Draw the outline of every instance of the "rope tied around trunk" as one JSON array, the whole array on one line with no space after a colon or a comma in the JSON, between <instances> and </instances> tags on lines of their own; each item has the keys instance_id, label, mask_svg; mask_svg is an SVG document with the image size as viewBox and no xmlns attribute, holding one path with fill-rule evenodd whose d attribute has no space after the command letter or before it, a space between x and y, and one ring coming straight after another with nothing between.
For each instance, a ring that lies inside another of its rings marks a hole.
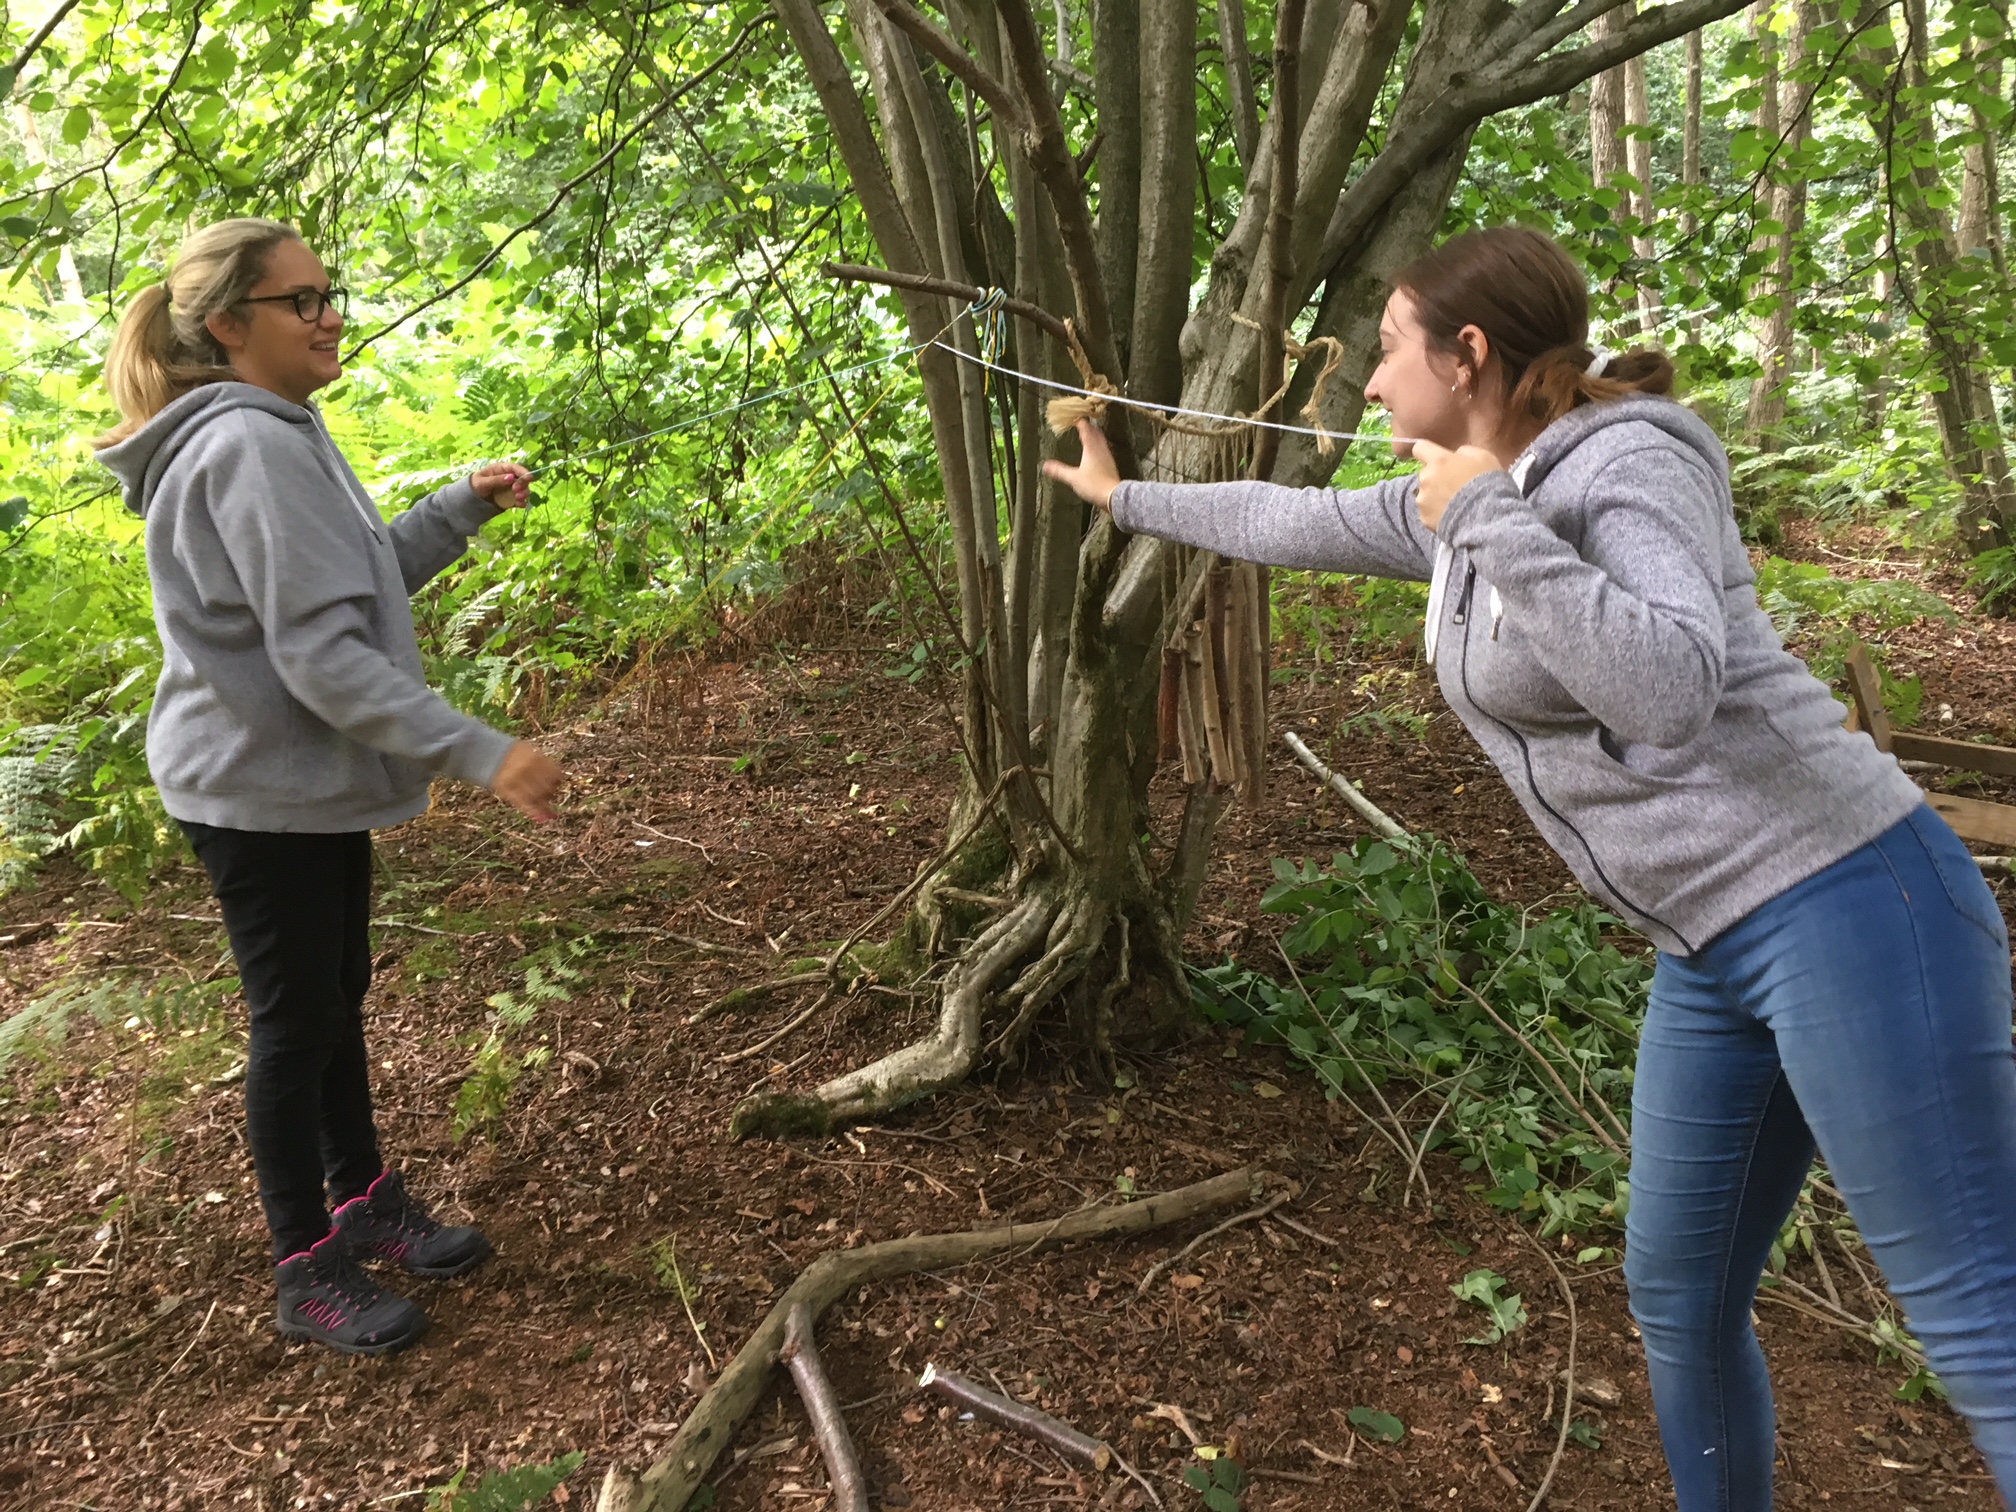
<instances>
[{"instance_id":1,"label":"rope tied around trunk","mask_svg":"<svg viewBox=\"0 0 2016 1512\"><path fill-rule=\"evenodd\" d=\"M1121 390L1091 363L1073 320L1066 317L1067 350L1079 373L1083 392L1065 394L1048 402L1046 418L1054 434L1064 435L1084 420L1104 421L1110 399L1119 399ZM1320 349L1325 354L1310 396L1300 412L1315 437L1319 455L1332 456L1339 439L1359 439L1350 433L1333 433L1322 426L1320 417L1329 382L1341 367L1345 353L1341 339L1323 334L1304 344L1284 330L1284 351L1290 363L1301 364ZM1120 400L1142 410L1153 423L1164 430L1206 440L1249 437L1255 430L1270 423L1264 418L1284 400L1296 374L1290 370L1278 388L1250 415L1220 416L1215 423L1196 423L1170 411L1134 401ZM1231 318L1258 331L1258 324L1236 311Z\"/></svg>"}]
</instances>

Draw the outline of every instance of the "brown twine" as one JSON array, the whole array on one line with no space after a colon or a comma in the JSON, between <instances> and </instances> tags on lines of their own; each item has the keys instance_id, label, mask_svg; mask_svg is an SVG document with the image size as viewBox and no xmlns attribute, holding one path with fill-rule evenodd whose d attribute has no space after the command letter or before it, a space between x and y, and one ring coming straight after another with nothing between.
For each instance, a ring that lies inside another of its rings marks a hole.
<instances>
[{"instance_id":1,"label":"brown twine","mask_svg":"<svg viewBox=\"0 0 2016 1512\"><path fill-rule=\"evenodd\" d=\"M1079 373L1081 386L1092 394L1058 396L1046 405L1046 419L1054 434L1062 436L1084 420L1102 421L1109 407L1104 396L1120 394L1110 379L1095 370L1069 317L1064 320L1068 351ZM1319 336L1305 344L1283 331L1284 351L1291 364L1299 364L1321 347L1326 354L1309 399L1299 413L1317 433L1318 454L1328 457L1336 450L1336 439L1321 425L1320 412L1330 378L1340 369L1345 354L1342 341L1333 336ZM1296 372L1291 366L1280 385L1250 417L1239 417L1220 424L1198 422L1150 408L1142 411L1158 428L1207 441L1248 440L1256 428L1251 420L1264 417L1285 398ZM1231 318L1257 330L1259 325L1236 311Z\"/></svg>"}]
</instances>

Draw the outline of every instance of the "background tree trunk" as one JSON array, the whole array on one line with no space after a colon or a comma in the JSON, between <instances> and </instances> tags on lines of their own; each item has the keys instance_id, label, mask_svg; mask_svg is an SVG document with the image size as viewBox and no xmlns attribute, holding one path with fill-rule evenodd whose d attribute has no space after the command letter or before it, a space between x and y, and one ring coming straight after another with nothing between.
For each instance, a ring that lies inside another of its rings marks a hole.
<instances>
[{"instance_id":1,"label":"background tree trunk","mask_svg":"<svg viewBox=\"0 0 2016 1512\"><path fill-rule=\"evenodd\" d=\"M1798 152L1810 136L1809 110L1813 91L1809 41L1817 16L1810 0L1791 0L1790 22L1781 52L1772 51L1776 87L1770 125L1779 142L1764 197L1774 229L1761 240L1771 260L1756 292L1771 305L1757 323L1757 346L1761 375L1753 381L1745 428L1746 439L1755 445L1774 449L1787 414L1787 391L1793 359L1794 249L1803 226L1806 201L1806 174L1795 166Z\"/></svg>"},{"instance_id":2,"label":"background tree trunk","mask_svg":"<svg viewBox=\"0 0 2016 1512\"><path fill-rule=\"evenodd\" d=\"M1930 396L1946 459L1964 494L1957 531L1961 549L1969 553L2016 542L2016 493L1989 382L1986 355L1973 337L1958 237L1946 208L1950 198L1938 170L1938 127L1925 101L1929 35L1924 0L1903 0L1904 44L1900 54L1896 33L1881 21L1869 29L1857 83L1881 115L1886 143L1886 180L1895 214L1911 232L1909 278L1901 261L1896 264L1901 299L1924 322L1930 354L1944 381Z\"/></svg>"},{"instance_id":3,"label":"background tree trunk","mask_svg":"<svg viewBox=\"0 0 2016 1512\"><path fill-rule=\"evenodd\" d=\"M1702 185L1702 96L1704 65L1704 34L1698 29L1687 34L1685 45L1682 159L1681 176L1683 187L1690 195ZM1700 223L1691 198L1681 217L1682 235L1690 241L1700 233ZM1701 322L1698 313L1688 316L1688 341L1699 346L1701 339ZM1691 256L1687 261L1686 278L1690 286L1698 288L1700 283L1699 261Z\"/></svg>"}]
</instances>

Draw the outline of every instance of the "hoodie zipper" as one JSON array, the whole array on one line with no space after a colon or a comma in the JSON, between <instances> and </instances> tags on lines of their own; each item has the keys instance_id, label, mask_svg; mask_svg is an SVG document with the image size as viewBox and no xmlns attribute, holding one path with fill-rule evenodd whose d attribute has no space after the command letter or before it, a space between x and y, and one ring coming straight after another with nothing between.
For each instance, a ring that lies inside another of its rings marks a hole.
<instances>
[{"instance_id":1,"label":"hoodie zipper","mask_svg":"<svg viewBox=\"0 0 2016 1512\"><path fill-rule=\"evenodd\" d=\"M1683 932L1655 914L1635 903L1608 875L1587 838L1580 829L1549 801L1539 787L1528 742L1517 728L1486 711L1472 694L1467 677L1468 647L1467 615L1475 574L1474 565L1469 572L1453 623L1466 626L1459 652L1459 681L1466 701L1482 716L1512 738L1519 748L1529 788L1542 808L1580 843L1596 875L1619 904L1642 919L1656 925L1681 942L1685 954L1692 955L1696 949ZM1495 619L1492 634L1496 638Z\"/></svg>"}]
</instances>

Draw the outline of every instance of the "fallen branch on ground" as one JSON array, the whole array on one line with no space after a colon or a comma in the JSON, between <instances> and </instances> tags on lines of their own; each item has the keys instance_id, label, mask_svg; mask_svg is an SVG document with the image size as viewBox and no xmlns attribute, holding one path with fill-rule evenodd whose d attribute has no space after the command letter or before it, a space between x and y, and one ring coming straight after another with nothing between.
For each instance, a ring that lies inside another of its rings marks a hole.
<instances>
[{"instance_id":1,"label":"fallen branch on ground","mask_svg":"<svg viewBox=\"0 0 2016 1512\"><path fill-rule=\"evenodd\" d=\"M1060 1454L1104 1471L1113 1463L1114 1455L1109 1445L1036 1408L983 1388L956 1373L940 1371L936 1365L928 1363L918 1383L920 1389L933 1391L983 1417L1048 1445Z\"/></svg>"},{"instance_id":2,"label":"fallen branch on ground","mask_svg":"<svg viewBox=\"0 0 2016 1512\"><path fill-rule=\"evenodd\" d=\"M870 1512L866 1483L842 1412L814 1342L812 1314L802 1300L793 1307L787 1319L785 1343L779 1355L794 1380L807 1412L813 1438L822 1454L833 1496L832 1512Z\"/></svg>"},{"instance_id":3,"label":"fallen branch on ground","mask_svg":"<svg viewBox=\"0 0 2016 1512\"><path fill-rule=\"evenodd\" d=\"M1360 791L1322 762L1294 732L1286 731L1282 738L1301 763L1333 790L1378 833L1388 839L1409 839L1408 831L1388 816Z\"/></svg>"},{"instance_id":4,"label":"fallen branch on ground","mask_svg":"<svg viewBox=\"0 0 2016 1512\"><path fill-rule=\"evenodd\" d=\"M1569 1436L1575 1401L1575 1374L1579 1336L1579 1325L1573 1292L1563 1272L1545 1248L1530 1232L1522 1229L1553 1274L1565 1302L1569 1325L1569 1337L1564 1377L1565 1383L1563 1408L1557 1442L1546 1471L1533 1497L1527 1506L1526 1512L1537 1512L1544 1502L1560 1466Z\"/></svg>"},{"instance_id":5,"label":"fallen branch on ground","mask_svg":"<svg viewBox=\"0 0 2016 1512\"><path fill-rule=\"evenodd\" d=\"M803 1305L814 1323L829 1305L864 1283L961 1265L1009 1252L1039 1253L1071 1243L1131 1236L1214 1212L1255 1195L1265 1177L1250 1167L1123 1205L1086 1208L1047 1223L1026 1223L985 1230L915 1236L822 1255L802 1272L746 1341L684 1423L664 1455L640 1476L612 1466L602 1487L596 1512L684 1512L685 1506L763 1393L781 1347L792 1308Z\"/></svg>"}]
</instances>

